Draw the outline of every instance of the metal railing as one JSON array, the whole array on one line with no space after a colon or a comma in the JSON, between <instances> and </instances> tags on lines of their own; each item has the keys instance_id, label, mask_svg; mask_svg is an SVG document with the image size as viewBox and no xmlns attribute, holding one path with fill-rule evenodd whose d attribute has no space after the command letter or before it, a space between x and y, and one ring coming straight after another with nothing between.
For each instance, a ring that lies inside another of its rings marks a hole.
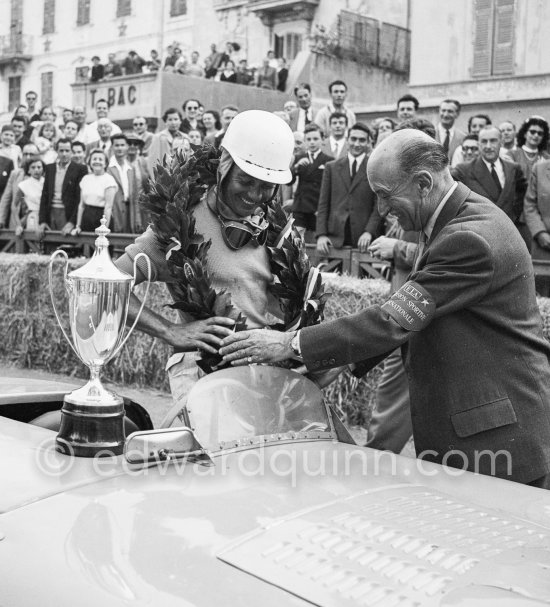
<instances>
[{"instance_id":1,"label":"metal railing","mask_svg":"<svg viewBox=\"0 0 550 607\"><path fill-rule=\"evenodd\" d=\"M29 57L32 55L33 37L28 35L18 34L17 35L12 34L0 36L0 60Z\"/></svg>"}]
</instances>

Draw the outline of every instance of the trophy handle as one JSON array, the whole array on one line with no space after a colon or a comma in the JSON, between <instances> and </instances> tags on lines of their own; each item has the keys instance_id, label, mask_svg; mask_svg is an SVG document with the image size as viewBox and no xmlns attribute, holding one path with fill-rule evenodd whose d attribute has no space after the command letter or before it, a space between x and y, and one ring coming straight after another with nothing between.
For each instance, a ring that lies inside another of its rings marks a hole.
<instances>
[{"instance_id":1,"label":"trophy handle","mask_svg":"<svg viewBox=\"0 0 550 607\"><path fill-rule=\"evenodd\" d=\"M54 312L58 323L66 340L78 359L84 362L75 348L72 341L69 337L64 328L57 310L53 290L53 263L57 255L60 255L64 257L64 283L66 286L67 282L68 256L62 249L57 249L51 256L49 264L49 270L48 274L49 278L49 287L51 300Z\"/></svg>"},{"instance_id":2,"label":"trophy handle","mask_svg":"<svg viewBox=\"0 0 550 607\"><path fill-rule=\"evenodd\" d=\"M146 260L148 272L147 283L146 291L144 296L138 313L126 336L121 343L114 352L109 358L110 359L114 358L119 352L126 343L128 339L133 331L140 317L144 307L147 299L150 286L151 274L151 265L150 258L144 253L139 253L134 259L134 285L136 280L137 272L137 262L140 257L142 257Z\"/></svg>"}]
</instances>

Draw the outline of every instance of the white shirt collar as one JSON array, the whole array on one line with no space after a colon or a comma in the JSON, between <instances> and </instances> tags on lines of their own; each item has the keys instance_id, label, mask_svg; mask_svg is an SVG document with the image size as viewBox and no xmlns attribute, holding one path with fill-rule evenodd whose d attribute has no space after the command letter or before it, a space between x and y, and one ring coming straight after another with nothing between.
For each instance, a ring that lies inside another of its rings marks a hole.
<instances>
[{"instance_id":1,"label":"white shirt collar","mask_svg":"<svg viewBox=\"0 0 550 607\"><path fill-rule=\"evenodd\" d=\"M350 172L354 161L357 160L357 167L359 167L363 161L366 155L366 153L361 154L361 155L356 157L352 155L352 154L348 152L348 159L350 170Z\"/></svg>"},{"instance_id":2,"label":"white shirt collar","mask_svg":"<svg viewBox=\"0 0 550 607\"><path fill-rule=\"evenodd\" d=\"M113 155L110 160L108 166L111 167L117 167L123 170L128 171L131 167L127 160L125 159L121 165L117 162L116 157Z\"/></svg>"},{"instance_id":3,"label":"white shirt collar","mask_svg":"<svg viewBox=\"0 0 550 607\"><path fill-rule=\"evenodd\" d=\"M440 202L424 228L424 233L429 241L430 238L437 219L443 208L445 204L459 184L455 181L451 187Z\"/></svg>"}]
</instances>

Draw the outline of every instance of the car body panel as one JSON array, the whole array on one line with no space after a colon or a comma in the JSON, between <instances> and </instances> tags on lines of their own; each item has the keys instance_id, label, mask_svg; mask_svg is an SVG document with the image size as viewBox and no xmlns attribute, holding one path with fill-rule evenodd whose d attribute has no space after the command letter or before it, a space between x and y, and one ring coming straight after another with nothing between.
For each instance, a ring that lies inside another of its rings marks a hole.
<instances>
[{"instance_id":1,"label":"car body panel","mask_svg":"<svg viewBox=\"0 0 550 607\"><path fill-rule=\"evenodd\" d=\"M43 402L62 401L65 394L79 387L79 383L57 382L35 378L21 377L5 377L0 380L0 405L9 404L35 402Z\"/></svg>"},{"instance_id":2,"label":"car body panel","mask_svg":"<svg viewBox=\"0 0 550 607\"><path fill-rule=\"evenodd\" d=\"M214 467L184 462L132 470L121 457L102 460L90 474L88 484L58 486L60 493L0 515L0 569L3 579L3 600L11 607L35 605L44 591L52 603L67 604L67 598L78 591L80 605L122 606L152 604L210 606L216 604L277 606L311 604L324 606L369 605L365 597L380 598L379 605L441 605L454 592L464 592L487 573L490 563L503 559L502 573L521 560L531 572L530 589L534 599L550 600L550 587L541 574L550 564L550 519L540 528L529 516L529 511L550 512L550 500L544 491L522 487L515 496L514 483L447 470L425 463L420 471L414 459L381 457L379 452L328 441L312 441L255 449L240 449L213 456ZM325 565L317 579L306 578L294 563L292 549L305 549L307 545ZM397 579L387 578L384 566L376 571L374 560L392 570L407 565L415 571L409 582L399 582L400 594L391 593ZM346 594L343 561L364 587L363 595ZM345 554L362 548L372 563L354 562ZM23 561L32 586L22 588L17 574ZM75 478L84 474L87 460L66 458L75 463ZM497 504L509 511L511 501L522 519L498 508L488 511L488 504ZM494 594L505 590L496 570ZM446 571L435 556L456 569ZM412 546L409 555L397 542ZM525 595L515 594L512 599L525 599ZM49 452L54 448L46 444L41 448ZM413 588L422 582L426 588Z\"/></svg>"}]
</instances>

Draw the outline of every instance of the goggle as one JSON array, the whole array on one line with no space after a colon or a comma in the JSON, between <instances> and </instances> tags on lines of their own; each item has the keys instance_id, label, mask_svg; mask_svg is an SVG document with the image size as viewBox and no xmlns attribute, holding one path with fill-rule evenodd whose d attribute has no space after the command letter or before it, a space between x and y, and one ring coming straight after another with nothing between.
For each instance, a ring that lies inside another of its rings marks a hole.
<instances>
[{"instance_id":1,"label":"goggle","mask_svg":"<svg viewBox=\"0 0 550 607\"><path fill-rule=\"evenodd\" d=\"M225 220L222 216L218 214L218 218L222 228L222 236L226 245L234 250L239 250L249 243L251 243L255 246L263 246L267 240L267 232L268 222L263 218L259 224L255 224L245 219L240 221L232 220Z\"/></svg>"}]
</instances>

